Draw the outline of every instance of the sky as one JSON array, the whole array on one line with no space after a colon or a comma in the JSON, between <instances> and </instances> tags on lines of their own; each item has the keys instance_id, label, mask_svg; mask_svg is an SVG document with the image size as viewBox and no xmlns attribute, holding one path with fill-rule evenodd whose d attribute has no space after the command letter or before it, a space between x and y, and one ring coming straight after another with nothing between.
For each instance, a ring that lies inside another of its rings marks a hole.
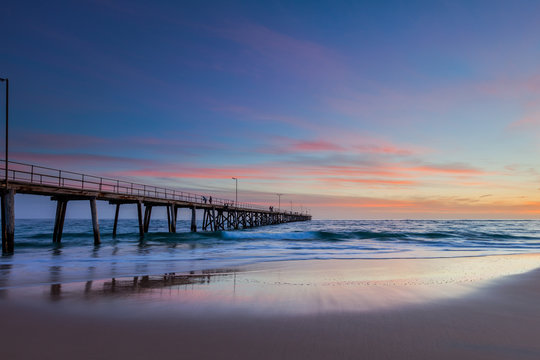
<instances>
[{"instance_id":1,"label":"sky","mask_svg":"<svg viewBox=\"0 0 540 360\"><path fill-rule=\"evenodd\" d=\"M540 1L175 1L80 1L7 1L0 14L0 76L10 78L10 160L208 194L234 199L235 182L230 177L238 177L239 200L277 207L277 193L282 193L281 208L308 209L318 219L540 219L540 168L538 161L540 122ZM17 217L41 217L55 212L49 199L17 194L16 213ZM90 216L86 208L72 212L72 216ZM5 90L0 86L1 108Z\"/></svg>"}]
</instances>

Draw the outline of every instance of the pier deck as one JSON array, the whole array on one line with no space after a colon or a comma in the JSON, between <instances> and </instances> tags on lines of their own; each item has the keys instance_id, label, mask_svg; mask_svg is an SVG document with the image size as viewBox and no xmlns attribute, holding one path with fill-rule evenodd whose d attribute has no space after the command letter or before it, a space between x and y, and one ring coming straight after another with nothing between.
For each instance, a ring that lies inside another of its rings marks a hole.
<instances>
[{"instance_id":1,"label":"pier deck","mask_svg":"<svg viewBox=\"0 0 540 360\"><path fill-rule=\"evenodd\" d=\"M239 229L290 222L311 220L311 214L288 211L278 211L253 204L235 201L171 189L66 171L17 162L9 162L7 185L4 177L0 179L3 184L1 192L2 238L2 253L11 253L14 249L14 193L48 196L57 203L54 231L52 236L53 242L61 242L66 209L69 201L88 200L90 204L95 244L100 244L100 237L96 201L106 201L116 206L113 233L115 237L120 207L124 204L135 204L137 208L140 237L148 231L153 206L165 206L167 210L168 228L170 232L176 232L178 209L186 208L191 210L191 231L197 231L196 209L203 209L202 230L216 231L230 229ZM0 174L4 173L5 165L0 164Z\"/></svg>"}]
</instances>

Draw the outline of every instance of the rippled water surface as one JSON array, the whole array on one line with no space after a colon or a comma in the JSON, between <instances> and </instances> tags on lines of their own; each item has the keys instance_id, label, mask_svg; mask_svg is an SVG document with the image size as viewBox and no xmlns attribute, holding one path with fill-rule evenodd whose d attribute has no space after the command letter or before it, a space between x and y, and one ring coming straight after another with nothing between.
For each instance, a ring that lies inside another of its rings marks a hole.
<instances>
[{"instance_id":1,"label":"rippled water surface","mask_svg":"<svg viewBox=\"0 0 540 360\"><path fill-rule=\"evenodd\" d=\"M117 238L112 238L112 221L103 220L100 224L102 240L101 246L94 246L90 220L66 220L62 244L52 245L53 220L17 220L16 225L16 250L14 255L0 257L0 288L5 287L139 275L214 269L270 261L320 259L422 258L468 256L538 252L540 248L540 221L419 221L413 220L391 221L314 221L277 225L237 231L207 232L190 233L188 221L179 221L177 234L168 234L166 221L152 220L150 231L143 240L139 238L137 220L120 220Z\"/></svg>"}]
</instances>

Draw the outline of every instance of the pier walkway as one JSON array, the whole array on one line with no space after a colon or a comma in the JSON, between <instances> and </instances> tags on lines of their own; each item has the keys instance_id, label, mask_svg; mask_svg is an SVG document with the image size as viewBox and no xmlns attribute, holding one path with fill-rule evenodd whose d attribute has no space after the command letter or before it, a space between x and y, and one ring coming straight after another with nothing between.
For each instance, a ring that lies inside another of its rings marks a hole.
<instances>
[{"instance_id":1,"label":"pier walkway","mask_svg":"<svg viewBox=\"0 0 540 360\"><path fill-rule=\"evenodd\" d=\"M5 176L0 177L1 183L2 253L11 253L14 249L14 193L50 196L52 200L57 202L57 207L52 240L57 243L61 241L67 205L69 201L82 200L89 200L94 234L94 244L100 244L100 237L96 201L106 201L116 206L113 231L113 237L116 233L120 206L126 204L134 204L137 208L139 233L142 238L148 231L153 207L161 206L166 207L169 232L176 232L178 209L188 209L191 213L191 231L197 231L196 209L203 210L202 231L215 231L231 229L240 229L291 222L311 220L311 214L288 211L282 211L246 203L244 203L171 189L66 171L17 162L10 162L8 168L8 180L6 184ZM4 174L5 164L0 161L0 174Z\"/></svg>"}]
</instances>

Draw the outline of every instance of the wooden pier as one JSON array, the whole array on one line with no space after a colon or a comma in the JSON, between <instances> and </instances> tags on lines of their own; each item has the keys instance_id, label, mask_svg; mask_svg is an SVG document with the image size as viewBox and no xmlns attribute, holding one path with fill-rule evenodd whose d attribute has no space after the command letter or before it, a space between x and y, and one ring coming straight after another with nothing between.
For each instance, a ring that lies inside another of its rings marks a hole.
<instances>
[{"instance_id":1,"label":"wooden pier","mask_svg":"<svg viewBox=\"0 0 540 360\"><path fill-rule=\"evenodd\" d=\"M105 201L115 206L115 215L112 236L116 236L119 214L121 205L133 205L137 207L139 233L142 238L148 232L153 208L160 206L167 208L168 231L175 234L179 209L187 209L191 215L191 231L197 231L196 210L203 209L202 226L203 231L235 230L291 222L311 220L311 214L288 211L275 211L271 208L265 208L247 203L235 203L234 201L153 186L94 176L16 162L9 162L7 184L4 177L1 192L2 244L2 253L12 253L14 249L14 236L15 228L14 219L15 193L49 196L57 205L52 241L56 243L61 242L67 205L71 201L89 201L95 245L101 244L96 201ZM0 166L0 171L5 168Z\"/></svg>"}]
</instances>

